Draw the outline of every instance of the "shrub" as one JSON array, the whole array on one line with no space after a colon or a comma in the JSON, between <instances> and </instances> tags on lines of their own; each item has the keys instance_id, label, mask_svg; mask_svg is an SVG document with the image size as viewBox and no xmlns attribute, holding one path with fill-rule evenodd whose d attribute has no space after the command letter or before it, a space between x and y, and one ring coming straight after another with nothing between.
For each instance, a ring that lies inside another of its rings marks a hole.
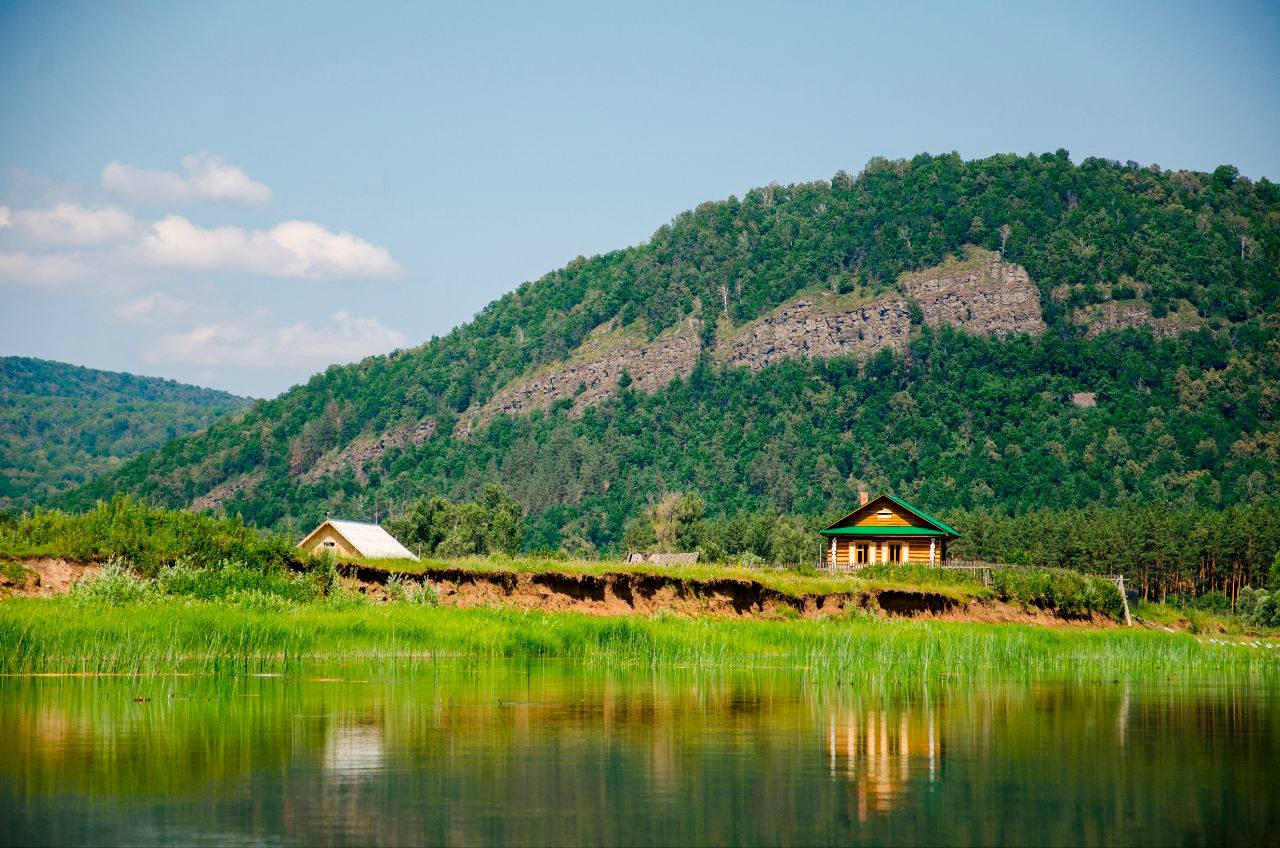
<instances>
[{"instance_id":1,"label":"shrub","mask_svg":"<svg viewBox=\"0 0 1280 848\"><path fill-rule=\"evenodd\" d=\"M384 591L389 601L396 602L406 600L407 592L404 579L400 574L391 574L387 579L384 585Z\"/></svg>"},{"instance_id":2,"label":"shrub","mask_svg":"<svg viewBox=\"0 0 1280 848\"><path fill-rule=\"evenodd\" d=\"M300 603L315 599L320 593L312 581L272 567L264 568L254 567L238 561L222 561L208 567L198 567L189 559L185 559L163 570L156 579L157 586L165 595L194 597L203 600L219 600L237 592L251 592L278 597L289 602Z\"/></svg>"},{"instance_id":3,"label":"shrub","mask_svg":"<svg viewBox=\"0 0 1280 848\"><path fill-rule=\"evenodd\" d=\"M1084 615L1095 610L1116 619L1123 616L1123 602L1118 587L1109 580L1064 569L1033 569L1018 567L992 570L992 587L1002 600L1056 611L1064 615Z\"/></svg>"},{"instance_id":4,"label":"shrub","mask_svg":"<svg viewBox=\"0 0 1280 848\"><path fill-rule=\"evenodd\" d=\"M439 594L437 589L428 582L424 581L421 585L408 592L407 599L410 603L423 606L434 607L439 606Z\"/></svg>"},{"instance_id":5,"label":"shrub","mask_svg":"<svg viewBox=\"0 0 1280 848\"><path fill-rule=\"evenodd\" d=\"M1238 593L1236 604L1236 614L1241 618L1247 620L1254 614L1257 606L1259 594L1265 594L1265 590L1261 593L1248 586L1244 586Z\"/></svg>"},{"instance_id":6,"label":"shrub","mask_svg":"<svg viewBox=\"0 0 1280 848\"><path fill-rule=\"evenodd\" d=\"M70 595L75 601L84 605L122 606L154 599L157 594L154 581L139 577L133 571L128 562L120 558L112 558L95 577L72 585Z\"/></svg>"},{"instance_id":7,"label":"shrub","mask_svg":"<svg viewBox=\"0 0 1280 848\"><path fill-rule=\"evenodd\" d=\"M1243 622L1256 627L1280 627L1280 592L1245 587L1240 590L1237 600L1236 613Z\"/></svg>"},{"instance_id":8,"label":"shrub","mask_svg":"<svg viewBox=\"0 0 1280 848\"><path fill-rule=\"evenodd\" d=\"M336 558L332 552L328 551L314 558L309 574L318 592L327 596L340 589L339 575Z\"/></svg>"},{"instance_id":9,"label":"shrub","mask_svg":"<svg viewBox=\"0 0 1280 848\"><path fill-rule=\"evenodd\" d=\"M232 559L265 568L286 566L305 561L290 540L280 535L262 533L236 519L221 519L185 511L154 508L119 495L108 502L99 502L93 509L77 514L41 510L11 526L0 526L0 548L14 556L55 556L81 562L118 558L127 560L140 575L156 576L162 569L183 559L201 567Z\"/></svg>"}]
</instances>

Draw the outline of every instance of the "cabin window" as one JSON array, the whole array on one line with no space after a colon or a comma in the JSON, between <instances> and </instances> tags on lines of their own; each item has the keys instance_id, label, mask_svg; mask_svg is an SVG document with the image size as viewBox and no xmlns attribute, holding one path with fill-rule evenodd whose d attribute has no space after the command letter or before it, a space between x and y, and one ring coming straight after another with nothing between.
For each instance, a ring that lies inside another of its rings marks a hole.
<instances>
[{"instance_id":1,"label":"cabin window","mask_svg":"<svg viewBox=\"0 0 1280 848\"><path fill-rule=\"evenodd\" d=\"M892 516L893 513L887 508L883 508L876 513L879 518L886 519Z\"/></svg>"},{"instance_id":2,"label":"cabin window","mask_svg":"<svg viewBox=\"0 0 1280 848\"><path fill-rule=\"evenodd\" d=\"M869 561L869 543L858 543L855 548L856 552L856 564L861 565L866 565Z\"/></svg>"},{"instance_id":3,"label":"cabin window","mask_svg":"<svg viewBox=\"0 0 1280 848\"><path fill-rule=\"evenodd\" d=\"M897 563L901 562L902 556L902 544L890 544L888 547L888 561L891 563Z\"/></svg>"},{"instance_id":4,"label":"cabin window","mask_svg":"<svg viewBox=\"0 0 1280 848\"><path fill-rule=\"evenodd\" d=\"M336 547L336 543L332 540L326 540L322 542L322 546L329 548Z\"/></svg>"}]
</instances>

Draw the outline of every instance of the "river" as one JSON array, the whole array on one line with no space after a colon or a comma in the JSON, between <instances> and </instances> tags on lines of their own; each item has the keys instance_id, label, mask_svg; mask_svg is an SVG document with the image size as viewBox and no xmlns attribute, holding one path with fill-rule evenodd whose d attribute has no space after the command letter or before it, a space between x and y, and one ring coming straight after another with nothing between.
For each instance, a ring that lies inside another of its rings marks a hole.
<instances>
[{"instance_id":1,"label":"river","mask_svg":"<svg viewBox=\"0 0 1280 848\"><path fill-rule=\"evenodd\" d=\"M1108 845L1277 844L1280 840L1277 691L1251 682L1166 680L874 686L815 680L795 671L597 670L555 664L439 663L327 667L289 676L199 677L0 677L0 843L7 845L190 844L722 845L899 844Z\"/></svg>"}]
</instances>

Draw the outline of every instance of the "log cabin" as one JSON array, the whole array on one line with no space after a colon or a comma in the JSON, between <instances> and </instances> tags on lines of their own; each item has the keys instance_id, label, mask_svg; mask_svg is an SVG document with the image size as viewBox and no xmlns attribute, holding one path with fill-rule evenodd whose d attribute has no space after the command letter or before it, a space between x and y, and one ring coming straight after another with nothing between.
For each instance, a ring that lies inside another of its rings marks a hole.
<instances>
[{"instance_id":1,"label":"log cabin","mask_svg":"<svg viewBox=\"0 0 1280 848\"><path fill-rule=\"evenodd\" d=\"M860 492L860 506L819 532L824 538L823 560L827 565L840 568L859 568L874 564L890 563L940 564L946 560L948 541L962 536L955 529L891 494L883 493L869 499L865 492Z\"/></svg>"}]
</instances>

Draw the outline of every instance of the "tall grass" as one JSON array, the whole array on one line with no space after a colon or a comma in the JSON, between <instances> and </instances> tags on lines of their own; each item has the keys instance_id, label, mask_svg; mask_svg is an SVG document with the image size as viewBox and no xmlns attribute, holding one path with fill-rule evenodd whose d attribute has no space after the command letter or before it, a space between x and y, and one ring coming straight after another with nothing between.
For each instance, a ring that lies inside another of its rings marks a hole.
<instances>
[{"instance_id":1,"label":"tall grass","mask_svg":"<svg viewBox=\"0 0 1280 848\"><path fill-rule=\"evenodd\" d=\"M1099 677L1111 674L1184 674L1225 671L1269 675L1280 672L1280 652L1206 643L1187 635L1125 630L1096 631L879 619L872 617L801 621L688 619L671 616L596 617L582 614L525 612L509 609L458 609L408 603L374 605L340 595L321 603L281 604L269 609L246 604L185 599L161 604L135 601L87 604L74 598L9 600L0 606L0 673L211 673L287 670L318 659L559 658L606 666L793 667L836 679L894 678L1027 679L1054 676Z\"/></svg>"}]
</instances>

